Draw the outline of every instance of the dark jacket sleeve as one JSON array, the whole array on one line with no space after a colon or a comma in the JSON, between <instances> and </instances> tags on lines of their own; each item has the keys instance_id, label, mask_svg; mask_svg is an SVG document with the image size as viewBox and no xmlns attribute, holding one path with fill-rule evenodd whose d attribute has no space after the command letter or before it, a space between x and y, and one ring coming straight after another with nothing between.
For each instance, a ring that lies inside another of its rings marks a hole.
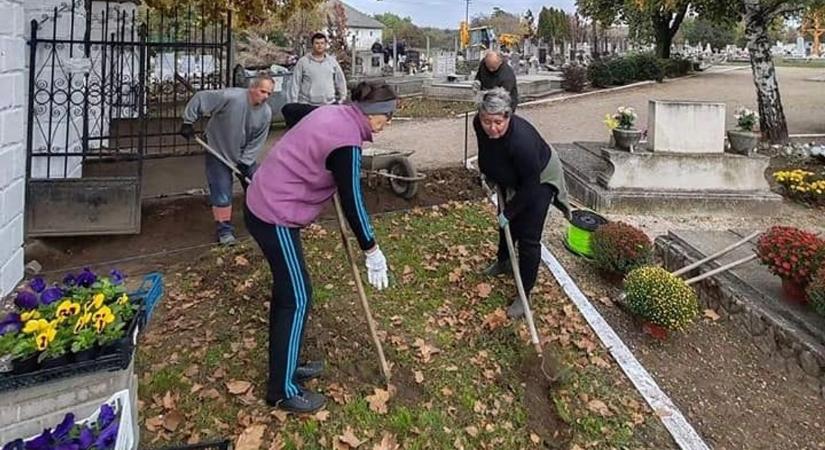
<instances>
[{"instance_id":1,"label":"dark jacket sleeve","mask_svg":"<svg viewBox=\"0 0 825 450\"><path fill-rule=\"evenodd\" d=\"M370 218L366 210L361 189L360 171L361 161L361 148L357 146L349 146L336 149L326 158L326 168L332 172L338 190L345 216L351 229L356 236L361 250L367 250L375 246L374 232L370 222Z\"/></svg>"},{"instance_id":2,"label":"dark jacket sleeve","mask_svg":"<svg viewBox=\"0 0 825 450\"><path fill-rule=\"evenodd\" d=\"M504 214L509 220L513 220L530 202L541 186L541 173L544 167L542 154L547 151L544 141L529 130L519 130L518 135L511 136L510 156L518 176L519 184L513 197L505 206Z\"/></svg>"},{"instance_id":3,"label":"dark jacket sleeve","mask_svg":"<svg viewBox=\"0 0 825 450\"><path fill-rule=\"evenodd\" d=\"M517 82L515 74L513 70L509 66L505 69L508 70L503 75L503 79L501 82L501 86L510 93L511 99L511 107L514 111L518 103L518 97Z\"/></svg>"}]
</instances>

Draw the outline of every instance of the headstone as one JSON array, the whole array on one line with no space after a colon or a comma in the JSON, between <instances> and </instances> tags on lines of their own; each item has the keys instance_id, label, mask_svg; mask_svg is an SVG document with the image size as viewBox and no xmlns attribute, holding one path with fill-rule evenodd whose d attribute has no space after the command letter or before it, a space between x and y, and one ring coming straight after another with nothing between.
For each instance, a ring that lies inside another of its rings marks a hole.
<instances>
[{"instance_id":1,"label":"headstone","mask_svg":"<svg viewBox=\"0 0 825 450\"><path fill-rule=\"evenodd\" d=\"M721 103L686 101L669 101L649 100L648 119L649 149L656 152L695 153L724 153L726 107L725 103Z\"/></svg>"},{"instance_id":2,"label":"headstone","mask_svg":"<svg viewBox=\"0 0 825 450\"><path fill-rule=\"evenodd\" d=\"M806 50L805 41L803 37L799 36L796 41L796 47L794 52L795 56L805 56L806 52Z\"/></svg>"},{"instance_id":3,"label":"headstone","mask_svg":"<svg viewBox=\"0 0 825 450\"><path fill-rule=\"evenodd\" d=\"M435 57L434 76L439 77L446 77L449 75L455 74L456 70L456 52L442 52Z\"/></svg>"}]
</instances>

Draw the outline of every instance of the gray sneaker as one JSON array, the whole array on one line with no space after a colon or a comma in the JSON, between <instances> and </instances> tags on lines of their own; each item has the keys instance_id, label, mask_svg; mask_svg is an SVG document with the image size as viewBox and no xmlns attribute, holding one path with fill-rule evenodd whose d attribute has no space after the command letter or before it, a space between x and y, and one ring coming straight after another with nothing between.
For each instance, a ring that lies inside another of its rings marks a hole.
<instances>
[{"instance_id":1,"label":"gray sneaker","mask_svg":"<svg viewBox=\"0 0 825 450\"><path fill-rule=\"evenodd\" d=\"M326 397L319 393L307 390L300 393L299 394L288 399L284 399L277 402L275 406L286 411L299 414L307 414L316 412L325 406L326 402Z\"/></svg>"},{"instance_id":2,"label":"gray sneaker","mask_svg":"<svg viewBox=\"0 0 825 450\"><path fill-rule=\"evenodd\" d=\"M510 261L496 261L488 267L483 270L482 273L485 276L493 277L505 274L510 276L512 273L512 269Z\"/></svg>"},{"instance_id":3,"label":"gray sneaker","mask_svg":"<svg viewBox=\"0 0 825 450\"><path fill-rule=\"evenodd\" d=\"M518 319L524 316L525 312L523 303L519 297L516 298L508 307L506 312L509 319L513 320Z\"/></svg>"},{"instance_id":4,"label":"gray sneaker","mask_svg":"<svg viewBox=\"0 0 825 450\"><path fill-rule=\"evenodd\" d=\"M220 244L225 246L229 246L234 245L237 241L237 240L234 234L230 230L229 232L225 232L219 235L218 238Z\"/></svg>"}]
</instances>

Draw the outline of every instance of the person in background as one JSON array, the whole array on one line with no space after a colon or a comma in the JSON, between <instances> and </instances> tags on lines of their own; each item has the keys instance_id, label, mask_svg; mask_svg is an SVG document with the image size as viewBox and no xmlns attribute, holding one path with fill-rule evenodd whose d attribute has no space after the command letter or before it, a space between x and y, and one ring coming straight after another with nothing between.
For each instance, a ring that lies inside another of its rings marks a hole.
<instances>
[{"instance_id":1,"label":"person in background","mask_svg":"<svg viewBox=\"0 0 825 450\"><path fill-rule=\"evenodd\" d=\"M256 167L256 159L266 141L270 127L272 113L267 101L273 90L274 82L268 74L260 74L251 81L249 88L230 88L197 92L187 104L183 114L183 123L178 133L190 141L196 134L193 124L202 117L210 117L206 127L206 139L210 146L217 151L227 160L233 163L242 174L238 179L246 190L246 178L252 178ZM206 152L205 159L205 166L213 217L216 223L217 241L224 245L234 244L236 239L231 221L232 213L232 200L233 172L214 156Z\"/></svg>"},{"instance_id":2,"label":"person in background","mask_svg":"<svg viewBox=\"0 0 825 450\"><path fill-rule=\"evenodd\" d=\"M490 90L499 87L504 88L509 94L511 101L510 107L513 112L515 111L518 103L518 93L516 77L512 68L507 64L505 64L500 53L493 51L488 51L479 66L474 83L474 89L484 91Z\"/></svg>"},{"instance_id":3,"label":"person in background","mask_svg":"<svg viewBox=\"0 0 825 450\"><path fill-rule=\"evenodd\" d=\"M317 219L324 207L337 191L340 196L343 210L349 224L366 256L365 263L370 284L380 290L388 287L388 270L386 258L378 245L362 195L360 174L361 146L386 126L396 108L396 94L387 84L370 84L363 82L352 91L352 102L341 105L328 105L296 112L293 125L268 154L247 192L245 218L247 228L261 249L270 266L273 282L269 322L269 375L266 397L268 404L296 413L310 413L322 408L326 402L325 396L300 386L302 382L321 375L323 366L319 361L299 365L304 329L312 299L312 289L300 237L302 229Z\"/></svg>"},{"instance_id":4,"label":"person in background","mask_svg":"<svg viewBox=\"0 0 825 450\"><path fill-rule=\"evenodd\" d=\"M300 59L293 69L293 77L289 95L290 102L315 105L321 105L339 103L347 98L347 86L344 74L336 59L326 53L328 44L326 34L316 33L311 37L312 51Z\"/></svg>"},{"instance_id":5,"label":"person in background","mask_svg":"<svg viewBox=\"0 0 825 450\"><path fill-rule=\"evenodd\" d=\"M541 249L541 238L549 206L554 205L569 221L571 213L560 157L545 141L539 133L528 121L512 112L510 95L505 89L498 87L483 93L478 103L478 113L473 120L473 126L477 136L479 169L487 183L501 189L505 198L499 198L499 247L496 261L482 272L490 277L512 272L512 267L503 229L508 225L518 251L518 263L523 285L528 298L537 278ZM512 319L521 317L524 313L522 302L516 296L507 309L507 315Z\"/></svg>"}]
</instances>

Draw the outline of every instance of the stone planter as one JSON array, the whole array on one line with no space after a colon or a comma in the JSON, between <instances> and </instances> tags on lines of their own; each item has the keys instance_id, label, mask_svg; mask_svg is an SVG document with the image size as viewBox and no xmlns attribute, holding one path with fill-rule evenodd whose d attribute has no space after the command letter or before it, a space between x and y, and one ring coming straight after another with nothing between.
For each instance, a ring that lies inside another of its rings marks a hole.
<instances>
[{"instance_id":1,"label":"stone planter","mask_svg":"<svg viewBox=\"0 0 825 450\"><path fill-rule=\"evenodd\" d=\"M616 128L612 130L615 143L617 149L633 152L636 145L640 142L642 135L642 131L633 129L629 130Z\"/></svg>"},{"instance_id":2,"label":"stone planter","mask_svg":"<svg viewBox=\"0 0 825 450\"><path fill-rule=\"evenodd\" d=\"M730 148L729 153L732 153L747 156L753 155L759 139L759 134L749 131L731 130L727 132Z\"/></svg>"}]
</instances>

